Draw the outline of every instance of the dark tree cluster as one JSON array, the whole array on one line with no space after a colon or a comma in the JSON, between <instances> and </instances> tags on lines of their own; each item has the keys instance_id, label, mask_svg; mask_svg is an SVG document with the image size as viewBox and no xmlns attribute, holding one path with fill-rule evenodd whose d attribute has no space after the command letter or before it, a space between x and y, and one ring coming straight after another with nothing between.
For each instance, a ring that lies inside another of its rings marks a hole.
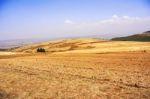
<instances>
[{"instance_id":1,"label":"dark tree cluster","mask_svg":"<svg viewBox=\"0 0 150 99\"><path fill-rule=\"evenodd\" d=\"M39 48L38 47L37 52L46 52L44 48Z\"/></svg>"}]
</instances>

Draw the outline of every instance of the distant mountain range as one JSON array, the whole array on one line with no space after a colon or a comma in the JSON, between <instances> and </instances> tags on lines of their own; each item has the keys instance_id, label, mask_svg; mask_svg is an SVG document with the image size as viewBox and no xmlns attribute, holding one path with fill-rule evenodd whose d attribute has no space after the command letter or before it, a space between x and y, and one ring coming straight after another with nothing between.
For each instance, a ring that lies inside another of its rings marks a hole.
<instances>
[{"instance_id":1,"label":"distant mountain range","mask_svg":"<svg viewBox=\"0 0 150 99\"><path fill-rule=\"evenodd\" d=\"M133 35L124 37L120 37L112 38L112 40L117 41L150 41L150 31L148 31L138 34Z\"/></svg>"}]
</instances>

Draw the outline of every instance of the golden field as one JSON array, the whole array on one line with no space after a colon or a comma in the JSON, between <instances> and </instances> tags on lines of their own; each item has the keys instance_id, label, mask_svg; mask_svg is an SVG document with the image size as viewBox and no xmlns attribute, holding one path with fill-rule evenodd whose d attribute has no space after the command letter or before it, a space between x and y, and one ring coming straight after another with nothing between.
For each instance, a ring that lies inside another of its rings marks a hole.
<instances>
[{"instance_id":1,"label":"golden field","mask_svg":"<svg viewBox=\"0 0 150 99\"><path fill-rule=\"evenodd\" d=\"M53 41L36 44L23 46L12 50L11 54L0 55L0 99L149 99L150 95L150 42L136 42L114 41L109 41L93 39L77 39L79 40ZM34 53L38 47L42 47L46 49L47 53Z\"/></svg>"}]
</instances>

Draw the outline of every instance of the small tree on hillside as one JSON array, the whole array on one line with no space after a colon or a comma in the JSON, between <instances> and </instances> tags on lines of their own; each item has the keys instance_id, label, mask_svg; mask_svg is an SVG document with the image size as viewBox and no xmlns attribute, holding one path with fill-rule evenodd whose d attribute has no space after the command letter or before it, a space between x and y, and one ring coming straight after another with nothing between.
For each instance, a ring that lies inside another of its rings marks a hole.
<instances>
[{"instance_id":1,"label":"small tree on hillside","mask_svg":"<svg viewBox=\"0 0 150 99\"><path fill-rule=\"evenodd\" d=\"M39 48L38 47L37 52L46 52L44 48Z\"/></svg>"}]
</instances>

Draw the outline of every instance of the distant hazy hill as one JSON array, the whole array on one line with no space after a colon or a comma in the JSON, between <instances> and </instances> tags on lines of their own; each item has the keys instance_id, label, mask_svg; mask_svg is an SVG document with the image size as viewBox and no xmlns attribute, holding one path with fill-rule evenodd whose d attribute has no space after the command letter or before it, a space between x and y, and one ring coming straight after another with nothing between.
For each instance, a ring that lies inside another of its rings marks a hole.
<instances>
[{"instance_id":1,"label":"distant hazy hill","mask_svg":"<svg viewBox=\"0 0 150 99\"><path fill-rule=\"evenodd\" d=\"M16 39L12 40L1 40L0 43L0 49L5 49L17 47L22 46L28 44L30 44L40 42L48 40L49 39Z\"/></svg>"},{"instance_id":2,"label":"distant hazy hill","mask_svg":"<svg viewBox=\"0 0 150 99\"><path fill-rule=\"evenodd\" d=\"M130 35L132 36L120 37L112 38L112 40L119 41L150 41L150 31L146 31L146 32L140 34Z\"/></svg>"}]
</instances>

